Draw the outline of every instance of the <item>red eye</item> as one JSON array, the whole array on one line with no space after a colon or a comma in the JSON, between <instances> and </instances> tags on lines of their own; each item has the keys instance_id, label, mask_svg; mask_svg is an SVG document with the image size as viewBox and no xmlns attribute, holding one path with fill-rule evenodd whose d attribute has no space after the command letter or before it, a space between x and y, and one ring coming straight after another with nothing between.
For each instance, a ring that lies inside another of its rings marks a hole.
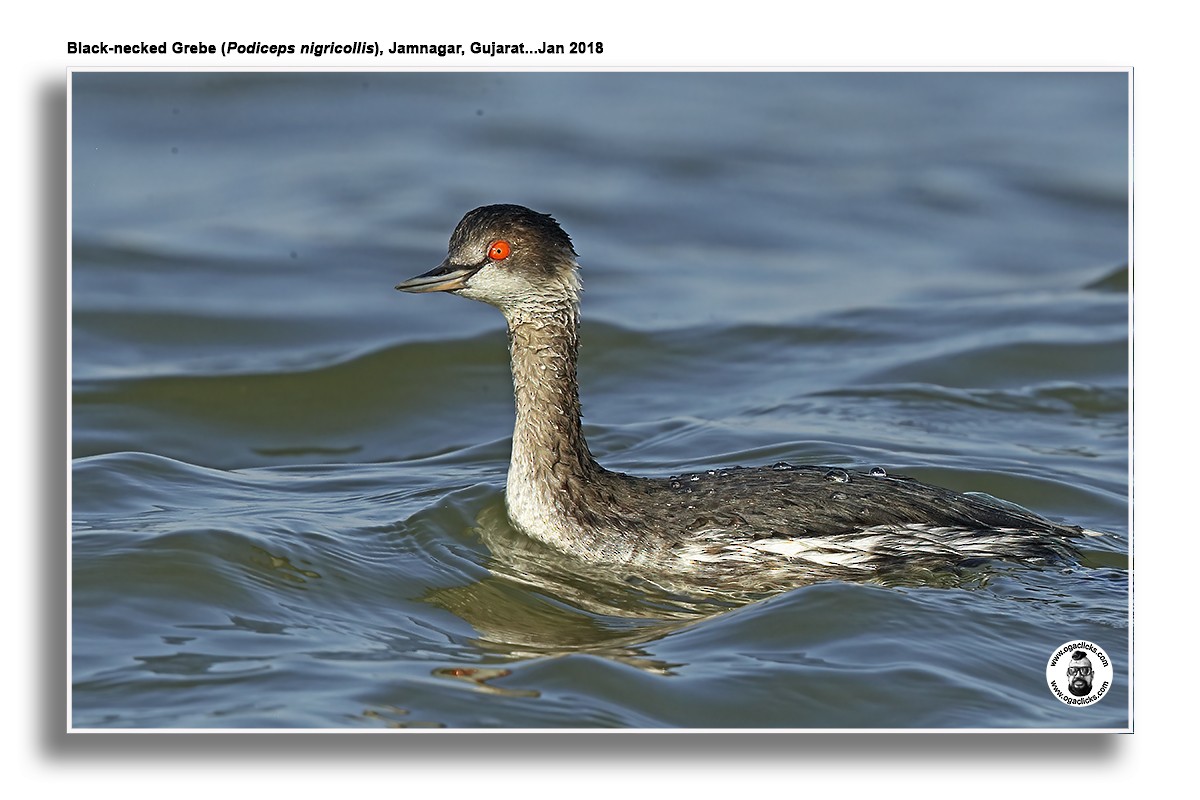
<instances>
[{"instance_id":1,"label":"red eye","mask_svg":"<svg viewBox=\"0 0 1200 800\"><path fill-rule=\"evenodd\" d=\"M507 258L511 252L511 246L506 240L497 240L490 245L488 252L488 258L498 261Z\"/></svg>"}]
</instances>

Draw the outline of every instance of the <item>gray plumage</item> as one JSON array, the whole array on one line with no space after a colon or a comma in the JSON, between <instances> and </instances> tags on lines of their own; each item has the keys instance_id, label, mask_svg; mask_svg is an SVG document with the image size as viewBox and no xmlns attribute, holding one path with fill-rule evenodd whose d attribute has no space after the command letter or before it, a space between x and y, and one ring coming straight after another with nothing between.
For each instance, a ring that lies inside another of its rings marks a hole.
<instances>
[{"instance_id":1,"label":"gray plumage","mask_svg":"<svg viewBox=\"0 0 1200 800\"><path fill-rule=\"evenodd\" d=\"M477 208L464 217L451 236L447 258L441 265L396 287L409 292L447 291L494 305L503 312L508 325L517 419L505 498L512 523L526 534L592 563L622 564L671 572L734 571L868 571L900 565L947 565L981 558L1042 562L1073 556L1072 540L1087 533L1081 528L1052 522L1022 509L977 496L961 494L884 472L781 464L752 468L731 468L663 478L641 478L606 470L592 457L582 433L577 378L579 283L576 255L570 239L553 218L513 204Z\"/></svg>"}]
</instances>

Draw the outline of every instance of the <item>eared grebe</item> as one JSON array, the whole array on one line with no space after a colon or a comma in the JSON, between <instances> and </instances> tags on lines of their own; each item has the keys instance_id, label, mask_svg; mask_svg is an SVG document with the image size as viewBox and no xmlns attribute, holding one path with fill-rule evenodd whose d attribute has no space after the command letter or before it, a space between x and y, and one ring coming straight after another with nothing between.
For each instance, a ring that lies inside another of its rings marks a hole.
<instances>
[{"instance_id":1,"label":"eared grebe","mask_svg":"<svg viewBox=\"0 0 1200 800\"><path fill-rule=\"evenodd\" d=\"M1071 540L1087 532L987 498L957 493L877 469L866 470L778 464L763 467L716 470L667 478L642 478L606 470L592 456L583 436L576 374L580 285L576 255L570 238L552 217L518 205L489 205L467 213L450 236L448 256L440 265L395 287L406 292L448 292L497 306L507 319L517 415L506 492L509 519L523 533L589 562L693 573L715 568L813 573L825 569L859 572L904 565L951 565L981 558L1041 562L1073 555Z\"/></svg>"}]
</instances>

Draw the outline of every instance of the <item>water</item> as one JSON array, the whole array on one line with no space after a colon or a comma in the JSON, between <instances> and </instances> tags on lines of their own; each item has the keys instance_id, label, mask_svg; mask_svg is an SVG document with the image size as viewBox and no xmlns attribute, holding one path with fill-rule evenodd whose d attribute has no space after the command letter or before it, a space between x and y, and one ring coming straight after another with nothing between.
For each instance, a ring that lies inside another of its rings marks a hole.
<instances>
[{"instance_id":1,"label":"water","mask_svg":"<svg viewBox=\"0 0 1200 800\"><path fill-rule=\"evenodd\" d=\"M75 728L1127 728L1129 719L1127 102L1125 74L77 73L72 77L72 715ZM996 564L868 582L830 581L747 597L688 592L587 569L526 540L505 523L502 492L513 416L502 321L494 309L450 296L400 296L391 286L440 262L448 235L465 210L490 202L517 202L557 215L580 251L586 290L580 367L586 431L593 451L609 468L664 476L737 464L812 463L906 474L963 491L978 491L1109 534L1088 542L1081 564L1039 568ZM1046 688L1046 659L1069 639L1095 641L1114 659L1115 681L1107 697L1086 709L1064 706Z\"/></svg>"}]
</instances>

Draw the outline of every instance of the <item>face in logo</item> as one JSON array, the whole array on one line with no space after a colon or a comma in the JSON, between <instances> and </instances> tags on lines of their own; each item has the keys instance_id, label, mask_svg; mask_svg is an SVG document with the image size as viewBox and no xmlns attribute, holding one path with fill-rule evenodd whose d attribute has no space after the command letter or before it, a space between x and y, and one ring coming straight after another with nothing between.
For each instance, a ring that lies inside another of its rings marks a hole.
<instances>
[{"instance_id":1,"label":"face in logo","mask_svg":"<svg viewBox=\"0 0 1200 800\"><path fill-rule=\"evenodd\" d=\"M1079 650L1074 652L1065 672L1069 680L1068 691L1075 696L1085 696L1091 693L1094 675L1093 667L1085 651Z\"/></svg>"}]
</instances>

